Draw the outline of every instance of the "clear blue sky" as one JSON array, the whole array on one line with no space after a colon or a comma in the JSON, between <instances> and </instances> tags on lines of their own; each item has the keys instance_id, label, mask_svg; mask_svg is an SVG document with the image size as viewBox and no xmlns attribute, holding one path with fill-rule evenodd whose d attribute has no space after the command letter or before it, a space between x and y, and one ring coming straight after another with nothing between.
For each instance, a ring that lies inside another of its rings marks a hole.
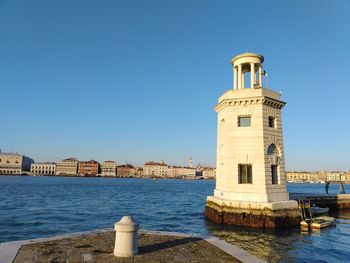
<instances>
[{"instance_id":1,"label":"clear blue sky","mask_svg":"<svg viewBox=\"0 0 350 263\"><path fill-rule=\"evenodd\" d=\"M230 59L236 54L248 51L265 55L265 69L269 72L271 89L283 92L283 99L288 103L283 111L285 153L287 168L293 170L350 169L350 107L350 0L283 1L207 1L203 0L165 1L88 1L84 0L34 1L0 0L0 91L1 101L0 150L24 153L38 161L54 161L71 156L81 159L113 159L120 163L127 161L139 165L149 160L163 160L171 164L186 164L190 155L194 162L215 165L216 139L216 114L213 109L218 97L231 88L232 74Z\"/></svg>"}]
</instances>

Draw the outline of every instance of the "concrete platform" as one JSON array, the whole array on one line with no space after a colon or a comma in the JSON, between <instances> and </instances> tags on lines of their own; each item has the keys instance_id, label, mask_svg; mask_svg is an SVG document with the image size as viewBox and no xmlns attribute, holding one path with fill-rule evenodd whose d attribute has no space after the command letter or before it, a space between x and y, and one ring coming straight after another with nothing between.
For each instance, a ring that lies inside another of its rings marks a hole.
<instances>
[{"instance_id":1,"label":"concrete platform","mask_svg":"<svg viewBox=\"0 0 350 263\"><path fill-rule=\"evenodd\" d=\"M103 230L59 236L51 238L36 239L19 241L4 243L0 244L0 263L50 262L102 262L107 263L114 262L118 263L131 262L203 262L209 263L224 262L264 262L239 248L214 237L205 237L169 232L148 231L140 230L139 233L139 245L138 243L139 254L131 258L116 258L113 254L115 235L114 229L105 229Z\"/></svg>"}]
</instances>

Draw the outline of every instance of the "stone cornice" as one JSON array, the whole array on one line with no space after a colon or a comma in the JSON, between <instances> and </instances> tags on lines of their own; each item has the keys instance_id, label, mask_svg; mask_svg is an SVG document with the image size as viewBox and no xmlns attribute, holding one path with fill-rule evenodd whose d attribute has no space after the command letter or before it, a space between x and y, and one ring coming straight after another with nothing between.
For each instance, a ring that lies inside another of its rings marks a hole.
<instances>
[{"instance_id":1,"label":"stone cornice","mask_svg":"<svg viewBox=\"0 0 350 263\"><path fill-rule=\"evenodd\" d=\"M235 98L230 98L221 100L218 104L216 104L214 108L216 112L217 112L228 106L250 105L255 104L262 104L270 106L274 108L281 109L286 105L286 102L285 102L268 97L264 96L259 97Z\"/></svg>"}]
</instances>

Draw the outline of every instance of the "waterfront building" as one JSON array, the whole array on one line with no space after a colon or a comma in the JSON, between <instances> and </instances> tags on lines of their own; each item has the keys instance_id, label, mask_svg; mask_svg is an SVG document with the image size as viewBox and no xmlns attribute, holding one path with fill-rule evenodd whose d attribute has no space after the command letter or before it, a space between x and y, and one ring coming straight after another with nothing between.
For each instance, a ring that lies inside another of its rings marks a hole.
<instances>
[{"instance_id":1,"label":"waterfront building","mask_svg":"<svg viewBox=\"0 0 350 263\"><path fill-rule=\"evenodd\" d=\"M194 179L196 176L196 170L195 168L179 166L168 166L167 173L167 177L172 178L181 178L186 177L184 178Z\"/></svg>"},{"instance_id":2,"label":"waterfront building","mask_svg":"<svg viewBox=\"0 0 350 263\"><path fill-rule=\"evenodd\" d=\"M285 104L280 98L281 94L263 87L262 77L265 73L262 67L263 56L253 53L244 53L232 58L234 78L233 89L226 91L219 99L215 109L218 114L218 120L216 180L214 195L207 198L205 213L207 218L218 223L226 223L247 226L277 228L298 225L300 220L297 202L290 199L286 187L281 111ZM246 76L249 75L250 81L245 81Z\"/></svg>"},{"instance_id":3,"label":"waterfront building","mask_svg":"<svg viewBox=\"0 0 350 263\"><path fill-rule=\"evenodd\" d=\"M132 177L134 173L135 169L136 168L132 165L127 163L125 165L121 165L117 166L117 177Z\"/></svg>"},{"instance_id":4,"label":"waterfront building","mask_svg":"<svg viewBox=\"0 0 350 263\"><path fill-rule=\"evenodd\" d=\"M144 170L144 176L150 177L167 177L168 175L168 165L163 162L164 161L160 162L149 161L144 164L143 172Z\"/></svg>"},{"instance_id":5,"label":"waterfront building","mask_svg":"<svg viewBox=\"0 0 350 263\"><path fill-rule=\"evenodd\" d=\"M32 162L30 171L32 175L55 175L56 173L56 163L44 162L46 163L33 163Z\"/></svg>"},{"instance_id":6,"label":"waterfront building","mask_svg":"<svg viewBox=\"0 0 350 263\"><path fill-rule=\"evenodd\" d=\"M131 175L136 176L134 177L139 177L139 178L143 177L143 168L141 167L133 167L135 168L131 169Z\"/></svg>"},{"instance_id":7,"label":"waterfront building","mask_svg":"<svg viewBox=\"0 0 350 263\"><path fill-rule=\"evenodd\" d=\"M338 171L335 171L327 173L327 181L335 181L342 182L346 181L346 177L345 173L343 173Z\"/></svg>"},{"instance_id":8,"label":"waterfront building","mask_svg":"<svg viewBox=\"0 0 350 263\"><path fill-rule=\"evenodd\" d=\"M78 171L78 160L75 158L67 158L57 163L56 168L56 175L77 175Z\"/></svg>"},{"instance_id":9,"label":"waterfront building","mask_svg":"<svg viewBox=\"0 0 350 263\"><path fill-rule=\"evenodd\" d=\"M202 173L202 177L205 179L215 179L216 175L216 168L214 167L205 167L204 169L203 167Z\"/></svg>"},{"instance_id":10,"label":"waterfront building","mask_svg":"<svg viewBox=\"0 0 350 263\"><path fill-rule=\"evenodd\" d=\"M5 153L0 151L0 174L19 175L30 171L31 164L34 163L34 160L26 156L16 153Z\"/></svg>"},{"instance_id":11,"label":"waterfront building","mask_svg":"<svg viewBox=\"0 0 350 263\"><path fill-rule=\"evenodd\" d=\"M286 180L292 182L323 182L327 181L327 173L323 171L313 172L308 172L305 171L301 172L286 172Z\"/></svg>"},{"instance_id":12,"label":"waterfront building","mask_svg":"<svg viewBox=\"0 0 350 263\"><path fill-rule=\"evenodd\" d=\"M91 161L79 161L78 169L78 173L79 175L90 176L97 176L99 172L99 164L98 162L94 160L89 160Z\"/></svg>"},{"instance_id":13,"label":"waterfront building","mask_svg":"<svg viewBox=\"0 0 350 263\"><path fill-rule=\"evenodd\" d=\"M344 174L345 180L347 183L350 183L350 172L348 171L347 170Z\"/></svg>"},{"instance_id":14,"label":"waterfront building","mask_svg":"<svg viewBox=\"0 0 350 263\"><path fill-rule=\"evenodd\" d=\"M116 176L117 166L115 161L103 161L101 164L101 176Z\"/></svg>"}]
</instances>

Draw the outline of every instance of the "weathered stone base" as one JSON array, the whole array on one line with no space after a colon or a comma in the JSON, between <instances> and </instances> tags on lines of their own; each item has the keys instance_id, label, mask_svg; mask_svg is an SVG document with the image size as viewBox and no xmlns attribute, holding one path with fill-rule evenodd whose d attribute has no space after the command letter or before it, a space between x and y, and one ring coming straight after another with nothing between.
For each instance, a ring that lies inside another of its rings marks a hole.
<instances>
[{"instance_id":1,"label":"weathered stone base","mask_svg":"<svg viewBox=\"0 0 350 263\"><path fill-rule=\"evenodd\" d=\"M237 202L228 200L224 200L211 196L207 198L207 201L205 211L205 217L214 222L219 223L260 228L287 228L299 225L300 221L300 215L296 201L289 201L270 203L255 203Z\"/></svg>"}]
</instances>

